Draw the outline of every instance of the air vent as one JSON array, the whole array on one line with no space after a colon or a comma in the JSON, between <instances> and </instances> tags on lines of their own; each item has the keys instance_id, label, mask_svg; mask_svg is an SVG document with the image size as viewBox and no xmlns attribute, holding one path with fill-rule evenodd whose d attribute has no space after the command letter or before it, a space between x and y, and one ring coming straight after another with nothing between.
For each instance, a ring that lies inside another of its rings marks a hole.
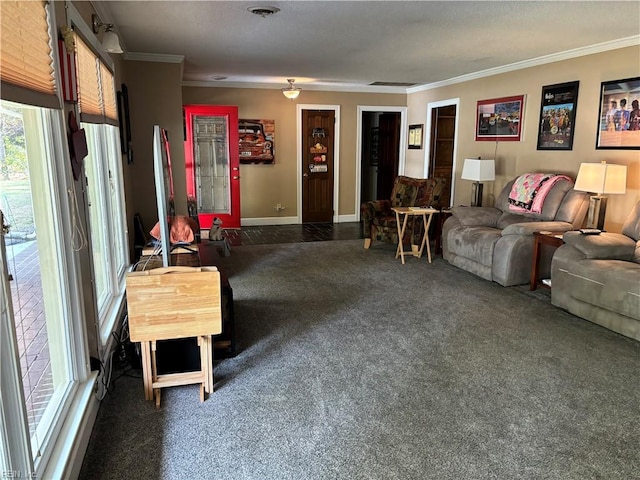
<instances>
[{"instance_id":1,"label":"air vent","mask_svg":"<svg viewBox=\"0 0 640 480\"><path fill-rule=\"evenodd\" d=\"M417 83L399 82L392 82L376 81L369 84L371 86L380 86L401 87L409 87L417 85L415 84Z\"/></svg>"},{"instance_id":2,"label":"air vent","mask_svg":"<svg viewBox=\"0 0 640 480\"><path fill-rule=\"evenodd\" d=\"M279 8L271 6L253 6L246 9L251 13L261 16L265 18L268 16L273 15L279 12L280 10Z\"/></svg>"}]
</instances>

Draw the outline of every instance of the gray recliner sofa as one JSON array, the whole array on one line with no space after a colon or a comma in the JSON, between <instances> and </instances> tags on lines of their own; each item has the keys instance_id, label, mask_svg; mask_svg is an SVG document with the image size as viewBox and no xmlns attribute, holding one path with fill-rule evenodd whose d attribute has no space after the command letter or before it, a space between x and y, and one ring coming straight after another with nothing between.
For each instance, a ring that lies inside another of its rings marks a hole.
<instances>
[{"instance_id":1,"label":"gray recliner sofa","mask_svg":"<svg viewBox=\"0 0 640 480\"><path fill-rule=\"evenodd\" d=\"M563 237L565 244L558 249L553 257L551 275L552 287L551 296L552 304L567 310L573 314L629 337L640 340L640 201L623 224L622 233L602 233L598 235L584 235L579 232L566 232Z\"/></svg>"},{"instance_id":2,"label":"gray recliner sofa","mask_svg":"<svg viewBox=\"0 0 640 480\"><path fill-rule=\"evenodd\" d=\"M494 281L504 286L511 286L529 283L530 279L534 240L533 233L537 231L558 231L563 232L581 227L588 208L588 197L586 193L573 190L573 182L565 179L556 182L546 196L541 213L514 213L509 208L509 194L516 179L512 179L504 188L496 200L494 207L453 207L451 211L452 215L443 225L442 238L443 258L452 264L488 280ZM549 278L552 250L543 249L539 266L541 274Z\"/></svg>"}]
</instances>

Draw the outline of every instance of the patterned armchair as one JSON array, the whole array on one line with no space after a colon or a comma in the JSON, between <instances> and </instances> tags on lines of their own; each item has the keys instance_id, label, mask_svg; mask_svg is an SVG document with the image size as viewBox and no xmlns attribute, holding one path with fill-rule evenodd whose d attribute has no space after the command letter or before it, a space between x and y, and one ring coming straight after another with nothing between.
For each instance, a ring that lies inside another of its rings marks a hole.
<instances>
[{"instance_id":1,"label":"patterned armchair","mask_svg":"<svg viewBox=\"0 0 640 480\"><path fill-rule=\"evenodd\" d=\"M367 202L361 205L361 220L363 225L364 243L364 248L369 249L373 239L386 242L398 243L398 236L395 213L390 208L400 206L430 206L438 209L441 208L440 201L446 182L446 178L418 179L399 175L395 180L390 200L379 200ZM423 232L423 225L421 218L411 217L408 221L414 223L408 226L405 234L404 243L421 244ZM412 221L417 218L419 221Z\"/></svg>"}]
</instances>

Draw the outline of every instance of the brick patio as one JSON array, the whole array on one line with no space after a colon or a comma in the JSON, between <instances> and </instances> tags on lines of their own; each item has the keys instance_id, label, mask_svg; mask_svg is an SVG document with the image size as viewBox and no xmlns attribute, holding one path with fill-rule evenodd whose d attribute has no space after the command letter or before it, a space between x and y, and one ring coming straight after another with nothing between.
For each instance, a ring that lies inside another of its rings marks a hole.
<instances>
[{"instance_id":1,"label":"brick patio","mask_svg":"<svg viewBox=\"0 0 640 480\"><path fill-rule=\"evenodd\" d=\"M32 435L54 391L52 377L45 316L37 245L35 241L6 246L9 273L13 276L14 281L10 282L20 362L30 432Z\"/></svg>"}]
</instances>

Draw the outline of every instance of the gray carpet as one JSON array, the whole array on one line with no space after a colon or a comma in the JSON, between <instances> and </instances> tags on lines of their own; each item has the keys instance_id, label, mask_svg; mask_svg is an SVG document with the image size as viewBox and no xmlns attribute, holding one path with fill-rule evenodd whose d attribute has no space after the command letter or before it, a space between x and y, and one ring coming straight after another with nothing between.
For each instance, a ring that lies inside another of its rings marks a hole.
<instances>
[{"instance_id":1,"label":"gray carpet","mask_svg":"<svg viewBox=\"0 0 640 480\"><path fill-rule=\"evenodd\" d=\"M435 257L431 265L424 259L408 258L406 266L394 259L394 246L377 243L367 252L359 240L236 247L223 263L233 288L240 354L215 364L216 392L201 405L195 385L164 390L160 412L144 399L141 379L121 376L101 407L80 477L86 479L515 479L637 479L640 471L640 344L552 307L547 293L530 294L526 288L505 288L468 274Z\"/></svg>"}]
</instances>

